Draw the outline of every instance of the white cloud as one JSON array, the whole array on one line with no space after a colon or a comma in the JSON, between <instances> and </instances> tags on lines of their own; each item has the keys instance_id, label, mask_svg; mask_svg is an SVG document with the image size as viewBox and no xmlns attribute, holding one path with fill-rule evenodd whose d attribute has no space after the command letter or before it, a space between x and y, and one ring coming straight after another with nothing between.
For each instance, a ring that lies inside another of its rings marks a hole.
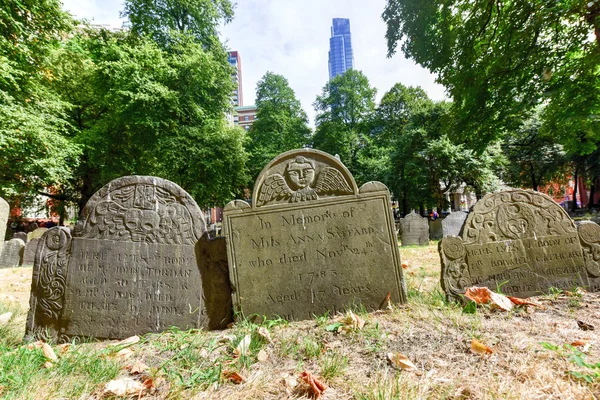
<instances>
[{"instance_id":1,"label":"white cloud","mask_svg":"<svg viewBox=\"0 0 600 400\"><path fill-rule=\"evenodd\" d=\"M405 59L400 51L391 59L386 58L385 25L381 17L385 4L384 0L238 0L234 22L222 27L222 36L227 42L228 49L239 51L242 59L244 105L254 104L257 81L268 71L284 75L289 81L309 116L314 122L314 111L312 104L328 79L327 59L328 55L331 20L337 17L350 18L355 67L364 72L373 86L378 89L377 100L398 81L409 86L421 86L433 100L445 99L444 88L434 82L435 78L426 70ZM65 8L77 17L92 19L97 23L120 27L122 22L119 18L119 13L123 8L123 0L64 0Z\"/></svg>"}]
</instances>

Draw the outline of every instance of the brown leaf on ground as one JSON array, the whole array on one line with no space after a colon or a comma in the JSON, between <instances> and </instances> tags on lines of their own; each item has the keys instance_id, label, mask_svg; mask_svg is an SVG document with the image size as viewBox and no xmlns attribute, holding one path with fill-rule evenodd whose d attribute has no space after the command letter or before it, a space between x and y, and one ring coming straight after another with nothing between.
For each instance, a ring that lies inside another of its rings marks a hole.
<instances>
[{"instance_id":1,"label":"brown leaf on ground","mask_svg":"<svg viewBox=\"0 0 600 400\"><path fill-rule=\"evenodd\" d=\"M258 335L262 337L267 343L272 343L272 340L269 332L267 328L263 327L259 327L259 328L257 331Z\"/></svg>"},{"instance_id":2,"label":"brown leaf on ground","mask_svg":"<svg viewBox=\"0 0 600 400\"><path fill-rule=\"evenodd\" d=\"M30 343L27 345L27 349L29 350L32 350L36 348L42 348L44 344L45 343L40 340L37 341L32 343Z\"/></svg>"},{"instance_id":3,"label":"brown leaf on ground","mask_svg":"<svg viewBox=\"0 0 600 400\"><path fill-rule=\"evenodd\" d=\"M149 390L153 390L155 387L154 380L151 378L146 378L142 383L145 389Z\"/></svg>"},{"instance_id":4,"label":"brown leaf on ground","mask_svg":"<svg viewBox=\"0 0 600 400\"><path fill-rule=\"evenodd\" d=\"M586 345L586 342L585 342L581 340L577 340L573 342L572 341L571 346L577 347L581 347Z\"/></svg>"},{"instance_id":5,"label":"brown leaf on ground","mask_svg":"<svg viewBox=\"0 0 600 400\"><path fill-rule=\"evenodd\" d=\"M491 348L480 342L477 339L473 338L471 343L471 347L470 348L472 352L481 355L491 354L494 352Z\"/></svg>"},{"instance_id":6,"label":"brown leaf on ground","mask_svg":"<svg viewBox=\"0 0 600 400\"><path fill-rule=\"evenodd\" d=\"M538 303L525 299L519 298L517 297L507 296L510 301L516 305L530 305L538 307L542 307L542 305Z\"/></svg>"},{"instance_id":7,"label":"brown leaf on ground","mask_svg":"<svg viewBox=\"0 0 600 400\"><path fill-rule=\"evenodd\" d=\"M495 306L505 311L510 311L514 306L512 302L505 296L501 294L493 292L489 288L485 287L475 287L475 286L467 289L465 293L465 297L469 298L479 304L484 304L491 303Z\"/></svg>"},{"instance_id":8,"label":"brown leaf on ground","mask_svg":"<svg viewBox=\"0 0 600 400\"><path fill-rule=\"evenodd\" d=\"M382 302L379 306L379 310L392 310L391 299L391 292L388 292L386 296Z\"/></svg>"},{"instance_id":9,"label":"brown leaf on ground","mask_svg":"<svg viewBox=\"0 0 600 400\"><path fill-rule=\"evenodd\" d=\"M245 380L240 374L234 371L232 371L226 370L222 372L222 378L230 381L235 384L240 384L244 382Z\"/></svg>"},{"instance_id":10,"label":"brown leaf on ground","mask_svg":"<svg viewBox=\"0 0 600 400\"><path fill-rule=\"evenodd\" d=\"M251 337L250 335L246 335L238 344L234 350L234 354L238 355L246 355L248 354L251 342Z\"/></svg>"},{"instance_id":11,"label":"brown leaf on ground","mask_svg":"<svg viewBox=\"0 0 600 400\"><path fill-rule=\"evenodd\" d=\"M402 264L401 263L403 269L408 269L409 265L406 261L403 261Z\"/></svg>"},{"instance_id":12,"label":"brown leaf on ground","mask_svg":"<svg viewBox=\"0 0 600 400\"><path fill-rule=\"evenodd\" d=\"M309 372L305 371L300 374L300 378L310 386L311 390L315 397L315 398L319 398L322 393L327 389L325 385L318 379Z\"/></svg>"},{"instance_id":13,"label":"brown leaf on ground","mask_svg":"<svg viewBox=\"0 0 600 400\"><path fill-rule=\"evenodd\" d=\"M387 356L388 359L393 366L399 369L410 371L418 371L418 369L414 363L410 359L404 355L398 352L394 353L388 353Z\"/></svg>"},{"instance_id":14,"label":"brown leaf on ground","mask_svg":"<svg viewBox=\"0 0 600 400\"><path fill-rule=\"evenodd\" d=\"M45 357L50 361L54 362L58 361L58 358L50 345L46 343L42 343L42 349Z\"/></svg>"},{"instance_id":15,"label":"brown leaf on ground","mask_svg":"<svg viewBox=\"0 0 600 400\"><path fill-rule=\"evenodd\" d=\"M344 325L338 329L338 332L344 333L348 333L348 331L355 330L361 330L365 324L365 320L355 314L351 311L348 311L342 321ZM343 330L346 332L341 332Z\"/></svg>"},{"instance_id":16,"label":"brown leaf on ground","mask_svg":"<svg viewBox=\"0 0 600 400\"><path fill-rule=\"evenodd\" d=\"M131 365L129 365L124 368L130 372L130 374L136 375L134 374L140 374L148 370L149 368L148 366L139 360L137 360Z\"/></svg>"},{"instance_id":17,"label":"brown leaf on ground","mask_svg":"<svg viewBox=\"0 0 600 400\"><path fill-rule=\"evenodd\" d=\"M582 330L586 331L595 330L595 327L592 325L580 320L578 320L577 323L579 328Z\"/></svg>"},{"instance_id":18,"label":"brown leaf on ground","mask_svg":"<svg viewBox=\"0 0 600 400\"><path fill-rule=\"evenodd\" d=\"M144 384L130 378L119 378L121 379L116 379L109 382L105 385L104 394L111 394L117 396L127 396L135 394L141 395L142 392L145 388Z\"/></svg>"},{"instance_id":19,"label":"brown leaf on ground","mask_svg":"<svg viewBox=\"0 0 600 400\"><path fill-rule=\"evenodd\" d=\"M140 341L140 337L136 335L135 335L120 341L114 344L115 346L126 345L131 345L139 342Z\"/></svg>"},{"instance_id":20,"label":"brown leaf on ground","mask_svg":"<svg viewBox=\"0 0 600 400\"><path fill-rule=\"evenodd\" d=\"M60 353L61 355L67 352L71 345L71 343L64 343L56 346L56 347L59 351L59 355Z\"/></svg>"},{"instance_id":21,"label":"brown leaf on ground","mask_svg":"<svg viewBox=\"0 0 600 400\"><path fill-rule=\"evenodd\" d=\"M122 349L116 353L115 352L115 357L116 357L121 360L125 360L131 357L134 353L134 351L128 348L123 348L125 349Z\"/></svg>"}]
</instances>

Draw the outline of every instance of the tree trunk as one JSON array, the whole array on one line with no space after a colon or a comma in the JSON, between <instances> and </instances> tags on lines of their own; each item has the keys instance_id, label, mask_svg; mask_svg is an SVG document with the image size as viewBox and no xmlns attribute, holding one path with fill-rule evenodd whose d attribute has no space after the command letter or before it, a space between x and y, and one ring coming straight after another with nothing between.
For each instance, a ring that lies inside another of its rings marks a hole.
<instances>
[{"instance_id":1,"label":"tree trunk","mask_svg":"<svg viewBox=\"0 0 600 400\"><path fill-rule=\"evenodd\" d=\"M575 212L577 209L577 202L578 182L578 167L576 167L574 173L574 182L575 184L573 194L573 203L571 211Z\"/></svg>"},{"instance_id":2,"label":"tree trunk","mask_svg":"<svg viewBox=\"0 0 600 400\"><path fill-rule=\"evenodd\" d=\"M534 169L533 163L531 163L530 166L530 174L532 186L532 188L534 191L538 191L538 183Z\"/></svg>"},{"instance_id":3,"label":"tree trunk","mask_svg":"<svg viewBox=\"0 0 600 400\"><path fill-rule=\"evenodd\" d=\"M597 176L592 179L592 183L590 189L590 197L588 203L588 209L592 209L594 206L594 200L597 184L598 177Z\"/></svg>"}]
</instances>

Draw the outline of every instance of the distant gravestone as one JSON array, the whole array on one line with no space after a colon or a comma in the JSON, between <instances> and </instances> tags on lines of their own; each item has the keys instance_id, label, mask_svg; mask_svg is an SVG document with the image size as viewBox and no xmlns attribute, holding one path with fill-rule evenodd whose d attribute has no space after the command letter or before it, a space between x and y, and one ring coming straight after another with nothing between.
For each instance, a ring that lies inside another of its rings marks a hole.
<instances>
[{"instance_id":1,"label":"distant gravestone","mask_svg":"<svg viewBox=\"0 0 600 400\"><path fill-rule=\"evenodd\" d=\"M27 234L27 240L30 241L34 239L40 238L48 229L49 228L42 227L41 228L37 228Z\"/></svg>"},{"instance_id":2,"label":"distant gravestone","mask_svg":"<svg viewBox=\"0 0 600 400\"><path fill-rule=\"evenodd\" d=\"M442 223L443 237L449 236L453 235L456 236L460 235L462 228L467 217L467 213L462 211L454 211L449 214L443 219Z\"/></svg>"},{"instance_id":3,"label":"distant gravestone","mask_svg":"<svg viewBox=\"0 0 600 400\"><path fill-rule=\"evenodd\" d=\"M304 320L328 312L332 315L350 305L360 303L370 310L376 309L389 292L393 302L406 302L406 292L394 227L389 191L380 182L369 182L358 189L350 172L339 160L326 153L310 149L290 151L279 155L264 168L256 182L251 205L238 200L229 203L224 210L224 229L227 240L229 267L233 290L234 309L248 316L255 314L270 317L280 316L288 320Z\"/></svg>"},{"instance_id":4,"label":"distant gravestone","mask_svg":"<svg viewBox=\"0 0 600 400\"><path fill-rule=\"evenodd\" d=\"M427 219L413 212L412 212L401 220L401 242L402 246L415 245L427 245L429 242L429 224Z\"/></svg>"},{"instance_id":5,"label":"distant gravestone","mask_svg":"<svg viewBox=\"0 0 600 400\"><path fill-rule=\"evenodd\" d=\"M10 268L17 267L22 265L23 258L23 254L25 243L20 239L12 239L5 242L0 257L0 268Z\"/></svg>"},{"instance_id":6,"label":"distant gravestone","mask_svg":"<svg viewBox=\"0 0 600 400\"><path fill-rule=\"evenodd\" d=\"M27 243L28 239L27 233L23 232L17 232L13 235L13 239L19 239L23 241L25 243Z\"/></svg>"},{"instance_id":7,"label":"distant gravestone","mask_svg":"<svg viewBox=\"0 0 600 400\"><path fill-rule=\"evenodd\" d=\"M0 254L1 254L3 246L7 228L8 218L10 212L10 208L8 203L4 199L0 197Z\"/></svg>"},{"instance_id":8,"label":"distant gravestone","mask_svg":"<svg viewBox=\"0 0 600 400\"><path fill-rule=\"evenodd\" d=\"M544 293L551 287L571 290L578 285L595 291L600 289L600 227L587 222L576 227L567 213L549 197L538 192L518 190L488 194L474 206L466 221L460 237L452 236L443 238L439 246L442 268L442 286L449 298L458 300L468 286L486 286L493 290L500 287L502 292L512 296L527 297Z\"/></svg>"},{"instance_id":9,"label":"distant gravestone","mask_svg":"<svg viewBox=\"0 0 600 400\"><path fill-rule=\"evenodd\" d=\"M433 240L438 240L442 238L443 237L442 224L442 220L440 219L435 219L437 220L429 221L429 227L430 239Z\"/></svg>"},{"instance_id":10,"label":"distant gravestone","mask_svg":"<svg viewBox=\"0 0 600 400\"><path fill-rule=\"evenodd\" d=\"M35 260L30 305L26 333L26 337L38 337L47 332L56 339L63 340L76 336L117 339L176 327L186 329L211 326L203 297L202 263L196 259L197 243L206 230L203 214L190 195L174 183L160 178L143 176L129 176L113 180L92 196L83 210L72 236L69 229L62 227L51 228L41 237ZM214 320L212 326L220 326ZM224 316L220 322L227 323ZM219 271L208 271L218 275Z\"/></svg>"},{"instance_id":11,"label":"distant gravestone","mask_svg":"<svg viewBox=\"0 0 600 400\"><path fill-rule=\"evenodd\" d=\"M26 243L24 249L23 261L23 265L32 265L34 264L37 247L40 241L40 238L34 238Z\"/></svg>"}]
</instances>

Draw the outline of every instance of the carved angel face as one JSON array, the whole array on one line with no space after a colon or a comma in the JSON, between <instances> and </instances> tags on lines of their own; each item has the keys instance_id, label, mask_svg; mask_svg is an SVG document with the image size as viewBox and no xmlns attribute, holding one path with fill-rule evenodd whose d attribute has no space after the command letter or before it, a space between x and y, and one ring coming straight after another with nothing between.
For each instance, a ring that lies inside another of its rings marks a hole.
<instances>
[{"instance_id":1,"label":"carved angel face","mask_svg":"<svg viewBox=\"0 0 600 400\"><path fill-rule=\"evenodd\" d=\"M312 184L315 178L315 170L313 164L304 157L297 157L296 159L288 164L288 167L286 172L290 182L291 182L294 190L302 189Z\"/></svg>"}]
</instances>

